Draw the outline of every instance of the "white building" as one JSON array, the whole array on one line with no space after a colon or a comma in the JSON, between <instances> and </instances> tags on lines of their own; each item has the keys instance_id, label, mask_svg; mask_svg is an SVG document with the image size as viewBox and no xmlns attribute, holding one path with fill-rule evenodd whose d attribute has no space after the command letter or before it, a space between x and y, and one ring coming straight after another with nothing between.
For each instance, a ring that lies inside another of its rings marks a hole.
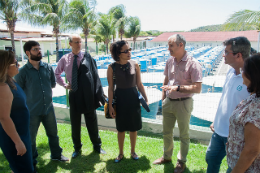
<instances>
[{"instance_id":1,"label":"white building","mask_svg":"<svg viewBox=\"0 0 260 173\"><path fill-rule=\"evenodd\" d=\"M258 46L260 32L256 30L253 30L249 31L241 31L211 32L166 32L162 34L150 41L150 46L158 46L167 45L168 43L168 38L172 35L176 34L180 34L184 36L186 40L187 44L187 46L191 46L198 47L209 45L209 46L213 46L222 45L224 40L231 38L241 36L247 37L248 39L251 43L251 47L252 47L257 50Z\"/></svg>"}]
</instances>

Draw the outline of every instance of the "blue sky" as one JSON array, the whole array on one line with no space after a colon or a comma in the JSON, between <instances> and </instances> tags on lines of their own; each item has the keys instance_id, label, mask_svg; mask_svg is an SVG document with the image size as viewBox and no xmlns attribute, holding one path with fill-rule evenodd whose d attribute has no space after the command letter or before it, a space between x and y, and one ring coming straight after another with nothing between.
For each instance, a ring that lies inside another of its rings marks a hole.
<instances>
[{"instance_id":1,"label":"blue sky","mask_svg":"<svg viewBox=\"0 0 260 173\"><path fill-rule=\"evenodd\" d=\"M126 16L136 16L140 18L141 22L141 29L144 31L150 30L171 31L188 31L195 28L202 26L217 24L221 24L225 22L231 14L235 13L234 12L246 9L260 11L260 0L183 0L179 1L173 0L130 0L126 1L122 0L97 0L97 4L96 9L97 12L107 13L111 7L122 4L126 7ZM52 30L48 27L44 29ZM17 25L21 27L21 24Z\"/></svg>"}]
</instances>

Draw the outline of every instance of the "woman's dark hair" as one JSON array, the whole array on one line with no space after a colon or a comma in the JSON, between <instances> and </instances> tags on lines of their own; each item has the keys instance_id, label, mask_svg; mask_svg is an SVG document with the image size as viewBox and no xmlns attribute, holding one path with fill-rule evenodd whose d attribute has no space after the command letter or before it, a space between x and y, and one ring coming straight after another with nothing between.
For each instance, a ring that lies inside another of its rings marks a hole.
<instances>
[{"instance_id":1,"label":"woman's dark hair","mask_svg":"<svg viewBox=\"0 0 260 173\"><path fill-rule=\"evenodd\" d=\"M120 41L115 42L110 45L110 50L112 58L116 61L119 61L119 55L121 54L121 50L124 45L128 44L127 41L122 40Z\"/></svg>"},{"instance_id":2,"label":"woman's dark hair","mask_svg":"<svg viewBox=\"0 0 260 173\"><path fill-rule=\"evenodd\" d=\"M7 83L12 89L16 89L16 85L14 83L14 79L12 77L8 76L7 71L10 66L14 61L15 57L15 55L12 51L0 50L0 83Z\"/></svg>"},{"instance_id":3,"label":"woman's dark hair","mask_svg":"<svg viewBox=\"0 0 260 173\"><path fill-rule=\"evenodd\" d=\"M256 92L256 97L260 97L260 63L260 55L259 53L251 56L245 60L243 70L244 75L250 80L250 84L247 88L248 92Z\"/></svg>"}]
</instances>

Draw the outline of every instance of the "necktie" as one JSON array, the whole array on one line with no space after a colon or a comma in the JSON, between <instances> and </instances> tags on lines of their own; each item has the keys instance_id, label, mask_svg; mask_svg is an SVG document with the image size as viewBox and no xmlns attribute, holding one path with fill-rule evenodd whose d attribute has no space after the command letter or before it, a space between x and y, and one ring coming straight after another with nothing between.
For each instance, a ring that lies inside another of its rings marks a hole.
<instances>
[{"instance_id":1,"label":"necktie","mask_svg":"<svg viewBox=\"0 0 260 173\"><path fill-rule=\"evenodd\" d=\"M73 91L76 91L78 88L78 79L77 81L78 77L78 71L77 60L78 56L76 55L74 55L74 58L72 72L72 86L71 86Z\"/></svg>"}]
</instances>

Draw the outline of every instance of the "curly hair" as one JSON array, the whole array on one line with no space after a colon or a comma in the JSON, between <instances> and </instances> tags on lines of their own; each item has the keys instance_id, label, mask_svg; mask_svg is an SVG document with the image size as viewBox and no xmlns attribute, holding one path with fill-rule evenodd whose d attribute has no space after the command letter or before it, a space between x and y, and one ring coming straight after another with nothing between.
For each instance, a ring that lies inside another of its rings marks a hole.
<instances>
[{"instance_id":1,"label":"curly hair","mask_svg":"<svg viewBox=\"0 0 260 173\"><path fill-rule=\"evenodd\" d=\"M123 40L115 42L110 45L110 50L112 58L116 61L119 61L120 60L119 55L121 54L121 50L124 45L128 44L128 42Z\"/></svg>"},{"instance_id":2,"label":"curly hair","mask_svg":"<svg viewBox=\"0 0 260 173\"><path fill-rule=\"evenodd\" d=\"M14 83L14 79L12 77L8 76L7 71L10 65L11 64L13 63L15 56L15 54L11 51L0 50L0 83L7 83L12 89L16 89L16 87Z\"/></svg>"},{"instance_id":3,"label":"curly hair","mask_svg":"<svg viewBox=\"0 0 260 173\"><path fill-rule=\"evenodd\" d=\"M260 73L260 53L256 54L255 54L246 59L244 63L243 72L247 79L248 78L250 80L250 84L247 88L248 92L253 93L251 92L255 92L256 93L256 97L260 97L260 77L259 79Z\"/></svg>"}]
</instances>

